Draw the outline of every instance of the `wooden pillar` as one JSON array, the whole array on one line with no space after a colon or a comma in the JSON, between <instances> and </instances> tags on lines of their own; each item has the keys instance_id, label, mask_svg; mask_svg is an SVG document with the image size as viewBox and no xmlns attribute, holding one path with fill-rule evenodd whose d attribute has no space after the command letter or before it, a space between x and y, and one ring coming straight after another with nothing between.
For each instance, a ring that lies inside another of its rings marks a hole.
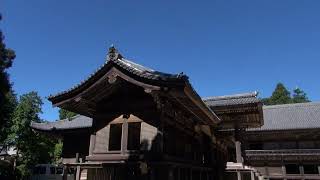
<instances>
[{"instance_id":1,"label":"wooden pillar","mask_svg":"<svg viewBox=\"0 0 320 180\"><path fill-rule=\"evenodd\" d=\"M90 137L89 153L89 155L92 155L95 147L96 135L95 134L91 134Z\"/></svg>"},{"instance_id":2,"label":"wooden pillar","mask_svg":"<svg viewBox=\"0 0 320 180\"><path fill-rule=\"evenodd\" d=\"M251 179L251 180L255 180L255 175L253 170L250 171Z\"/></svg>"},{"instance_id":3,"label":"wooden pillar","mask_svg":"<svg viewBox=\"0 0 320 180\"><path fill-rule=\"evenodd\" d=\"M128 135L128 119L130 115L123 115L123 119L122 132L121 147L121 151L123 154L127 151Z\"/></svg>"},{"instance_id":4,"label":"wooden pillar","mask_svg":"<svg viewBox=\"0 0 320 180\"><path fill-rule=\"evenodd\" d=\"M302 176L304 176L304 169L302 165L299 165L299 171Z\"/></svg>"},{"instance_id":5,"label":"wooden pillar","mask_svg":"<svg viewBox=\"0 0 320 180\"><path fill-rule=\"evenodd\" d=\"M66 180L67 180L67 172L68 168L66 164L64 167L63 165L63 178L61 179Z\"/></svg>"},{"instance_id":6,"label":"wooden pillar","mask_svg":"<svg viewBox=\"0 0 320 180\"><path fill-rule=\"evenodd\" d=\"M80 180L81 176L81 169L79 165L76 167L76 180Z\"/></svg>"},{"instance_id":7,"label":"wooden pillar","mask_svg":"<svg viewBox=\"0 0 320 180\"><path fill-rule=\"evenodd\" d=\"M75 176L76 180L80 180L81 172L81 170L80 165L77 165L76 170L76 178ZM80 162L79 157L79 153L76 153L76 163L79 163Z\"/></svg>"},{"instance_id":8,"label":"wooden pillar","mask_svg":"<svg viewBox=\"0 0 320 180\"><path fill-rule=\"evenodd\" d=\"M242 154L241 147L241 142L240 141L236 141L235 143L236 149L236 159L237 163L243 163L243 160L241 154Z\"/></svg>"},{"instance_id":9,"label":"wooden pillar","mask_svg":"<svg viewBox=\"0 0 320 180\"><path fill-rule=\"evenodd\" d=\"M286 175L286 169L284 165L282 165L282 174L284 178Z\"/></svg>"},{"instance_id":10,"label":"wooden pillar","mask_svg":"<svg viewBox=\"0 0 320 180\"><path fill-rule=\"evenodd\" d=\"M236 174L237 172L237 180L241 180L241 172L237 171Z\"/></svg>"},{"instance_id":11,"label":"wooden pillar","mask_svg":"<svg viewBox=\"0 0 320 180\"><path fill-rule=\"evenodd\" d=\"M241 130L237 127L235 127L235 140L236 156L236 162L239 163L243 163L242 152L240 137L241 136L239 131Z\"/></svg>"}]
</instances>

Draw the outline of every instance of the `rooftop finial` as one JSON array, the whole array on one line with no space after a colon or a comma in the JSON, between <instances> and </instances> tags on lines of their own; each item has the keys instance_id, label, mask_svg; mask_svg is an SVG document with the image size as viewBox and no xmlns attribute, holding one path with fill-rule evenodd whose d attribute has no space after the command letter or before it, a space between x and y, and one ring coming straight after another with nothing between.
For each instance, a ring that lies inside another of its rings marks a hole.
<instances>
[{"instance_id":1,"label":"rooftop finial","mask_svg":"<svg viewBox=\"0 0 320 180\"><path fill-rule=\"evenodd\" d=\"M112 44L109 49L108 54L108 60L114 60L121 59L122 57L122 56L114 46L113 44Z\"/></svg>"}]
</instances>

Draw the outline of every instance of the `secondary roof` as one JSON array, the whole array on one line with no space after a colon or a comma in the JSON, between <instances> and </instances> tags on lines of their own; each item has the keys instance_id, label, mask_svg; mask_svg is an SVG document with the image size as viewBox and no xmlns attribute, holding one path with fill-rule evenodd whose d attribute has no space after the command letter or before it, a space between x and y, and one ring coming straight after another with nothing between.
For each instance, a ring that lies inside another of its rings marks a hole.
<instances>
[{"instance_id":1,"label":"secondary roof","mask_svg":"<svg viewBox=\"0 0 320 180\"><path fill-rule=\"evenodd\" d=\"M264 118L264 125L259 128L249 129L249 131L261 131L282 130L305 129L320 128L320 102L312 102L308 103L288 104L281 105L263 106Z\"/></svg>"}]
</instances>

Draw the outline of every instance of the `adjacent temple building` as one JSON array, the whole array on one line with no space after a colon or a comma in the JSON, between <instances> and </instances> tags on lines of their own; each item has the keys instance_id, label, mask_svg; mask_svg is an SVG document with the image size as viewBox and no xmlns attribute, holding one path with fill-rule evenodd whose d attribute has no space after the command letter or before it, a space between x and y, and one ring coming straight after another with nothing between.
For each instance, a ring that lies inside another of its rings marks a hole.
<instances>
[{"instance_id":1,"label":"adjacent temple building","mask_svg":"<svg viewBox=\"0 0 320 180\"><path fill-rule=\"evenodd\" d=\"M312 104L290 105L263 107L261 101L256 97L258 93L252 93L203 98L199 96L190 83L187 76L182 73L178 74L167 74L147 68L126 59L113 47L111 47L105 64L84 81L70 89L48 98L53 105L80 114L72 118L53 122L30 124L34 130L63 139L62 161L66 168L74 168L76 180L99 180L103 179L110 180L211 180L248 179L252 180L265 178L276 179L320 179L318 166L320 155L316 148L320 148L319 131L320 104Z\"/></svg>"},{"instance_id":2,"label":"adjacent temple building","mask_svg":"<svg viewBox=\"0 0 320 180\"><path fill-rule=\"evenodd\" d=\"M246 135L246 164L253 166L262 174L271 179L301 179L305 180L314 179L320 179L320 103L300 103L298 104L293 104L266 106L263 107L264 119L264 125L259 128L251 129L247 130Z\"/></svg>"}]
</instances>

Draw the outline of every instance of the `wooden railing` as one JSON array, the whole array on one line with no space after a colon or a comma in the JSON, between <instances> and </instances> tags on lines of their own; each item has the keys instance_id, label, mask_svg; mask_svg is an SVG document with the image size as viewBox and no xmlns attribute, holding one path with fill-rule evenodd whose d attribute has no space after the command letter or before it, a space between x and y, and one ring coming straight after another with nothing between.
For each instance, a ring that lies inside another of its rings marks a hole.
<instances>
[{"instance_id":1,"label":"wooden railing","mask_svg":"<svg viewBox=\"0 0 320 180\"><path fill-rule=\"evenodd\" d=\"M280 150L247 150L245 151L247 156L258 155L320 155L320 149L282 149Z\"/></svg>"},{"instance_id":2,"label":"wooden railing","mask_svg":"<svg viewBox=\"0 0 320 180\"><path fill-rule=\"evenodd\" d=\"M245 151L246 155L246 160L253 161L269 161L267 160L274 161L281 161L285 160L292 161L302 160L311 161L320 161L320 149L284 149L280 150L247 150Z\"/></svg>"}]
</instances>

